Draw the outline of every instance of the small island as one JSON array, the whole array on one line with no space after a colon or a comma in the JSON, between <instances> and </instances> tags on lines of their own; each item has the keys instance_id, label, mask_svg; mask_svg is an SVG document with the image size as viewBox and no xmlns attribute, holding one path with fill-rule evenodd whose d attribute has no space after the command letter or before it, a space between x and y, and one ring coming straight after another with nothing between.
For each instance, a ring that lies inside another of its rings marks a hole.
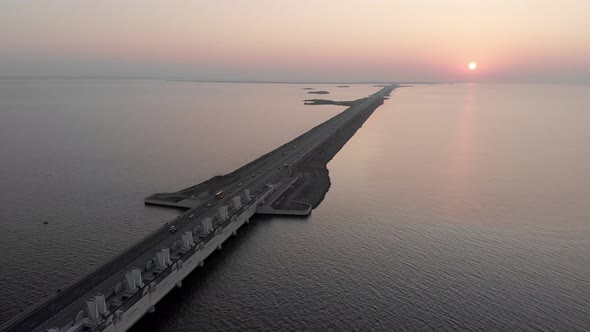
<instances>
[{"instance_id":1,"label":"small island","mask_svg":"<svg viewBox=\"0 0 590 332\"><path fill-rule=\"evenodd\" d=\"M329 94L329 92L327 91L309 91L308 94Z\"/></svg>"}]
</instances>

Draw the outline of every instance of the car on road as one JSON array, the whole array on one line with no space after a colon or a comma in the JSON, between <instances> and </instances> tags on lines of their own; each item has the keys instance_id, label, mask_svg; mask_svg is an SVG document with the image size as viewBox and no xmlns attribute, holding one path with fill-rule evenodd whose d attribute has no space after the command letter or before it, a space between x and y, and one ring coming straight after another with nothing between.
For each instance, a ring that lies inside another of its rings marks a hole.
<instances>
[{"instance_id":1,"label":"car on road","mask_svg":"<svg viewBox=\"0 0 590 332\"><path fill-rule=\"evenodd\" d=\"M169 232L174 233L177 231L176 227L174 226L170 226L169 231Z\"/></svg>"},{"instance_id":2,"label":"car on road","mask_svg":"<svg viewBox=\"0 0 590 332\"><path fill-rule=\"evenodd\" d=\"M194 214L190 214L192 215L189 215L189 219L192 219L194 216Z\"/></svg>"},{"instance_id":3,"label":"car on road","mask_svg":"<svg viewBox=\"0 0 590 332\"><path fill-rule=\"evenodd\" d=\"M255 178L256 176L256 174L254 174L250 177Z\"/></svg>"},{"instance_id":4,"label":"car on road","mask_svg":"<svg viewBox=\"0 0 590 332\"><path fill-rule=\"evenodd\" d=\"M242 184L243 183L238 183L238 186L241 186Z\"/></svg>"},{"instance_id":5,"label":"car on road","mask_svg":"<svg viewBox=\"0 0 590 332\"><path fill-rule=\"evenodd\" d=\"M213 204L209 203L205 206L207 207L211 207L211 205Z\"/></svg>"}]
</instances>

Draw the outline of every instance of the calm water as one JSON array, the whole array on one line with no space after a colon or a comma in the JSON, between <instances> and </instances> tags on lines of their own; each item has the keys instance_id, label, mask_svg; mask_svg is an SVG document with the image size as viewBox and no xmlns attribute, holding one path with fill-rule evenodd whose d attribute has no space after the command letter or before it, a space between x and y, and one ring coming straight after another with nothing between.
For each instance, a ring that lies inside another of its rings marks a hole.
<instances>
[{"instance_id":1,"label":"calm water","mask_svg":"<svg viewBox=\"0 0 590 332\"><path fill-rule=\"evenodd\" d=\"M503 330L582 331L590 328L590 158L586 146L590 139L590 87L506 85L434 85L399 89L367 122L329 165L332 187L321 206L307 219L260 218L246 227L196 273L135 327L135 331L252 330ZM300 100L307 97L301 85L207 84L157 81L0 81L0 154L2 158L0 228L0 267L0 320L4 320L90 269L179 212L142 206L142 198L155 191L174 190L237 167L337 113L340 107L303 107ZM377 90L369 86L355 86L349 90L315 86L355 98Z\"/></svg>"}]
</instances>

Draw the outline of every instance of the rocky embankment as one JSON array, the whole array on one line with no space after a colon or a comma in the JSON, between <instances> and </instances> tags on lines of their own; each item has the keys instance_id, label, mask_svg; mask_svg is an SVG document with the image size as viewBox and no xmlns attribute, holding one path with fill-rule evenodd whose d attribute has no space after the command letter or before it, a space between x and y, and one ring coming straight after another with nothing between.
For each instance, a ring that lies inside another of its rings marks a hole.
<instances>
[{"instance_id":1,"label":"rocky embankment","mask_svg":"<svg viewBox=\"0 0 590 332\"><path fill-rule=\"evenodd\" d=\"M322 202L331 185L327 164L341 149L372 114L383 103L384 97L368 106L363 110L353 119L349 121L346 125L336 132L323 144L318 147L304 159L293 166L294 171L301 175L300 179L294 183L292 187L285 192L280 200L281 203L274 208L281 209L295 209L302 204L308 204L315 208ZM365 98L351 102L349 103L362 102Z\"/></svg>"}]
</instances>

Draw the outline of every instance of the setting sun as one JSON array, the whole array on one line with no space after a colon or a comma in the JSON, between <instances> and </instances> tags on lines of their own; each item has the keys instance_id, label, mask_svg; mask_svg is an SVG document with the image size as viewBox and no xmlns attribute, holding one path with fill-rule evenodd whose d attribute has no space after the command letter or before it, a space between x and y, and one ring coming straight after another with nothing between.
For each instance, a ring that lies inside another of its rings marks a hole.
<instances>
[{"instance_id":1,"label":"setting sun","mask_svg":"<svg viewBox=\"0 0 590 332\"><path fill-rule=\"evenodd\" d=\"M471 62L468 64L468 68L473 71L474 70L477 68L477 63L475 62Z\"/></svg>"}]
</instances>

